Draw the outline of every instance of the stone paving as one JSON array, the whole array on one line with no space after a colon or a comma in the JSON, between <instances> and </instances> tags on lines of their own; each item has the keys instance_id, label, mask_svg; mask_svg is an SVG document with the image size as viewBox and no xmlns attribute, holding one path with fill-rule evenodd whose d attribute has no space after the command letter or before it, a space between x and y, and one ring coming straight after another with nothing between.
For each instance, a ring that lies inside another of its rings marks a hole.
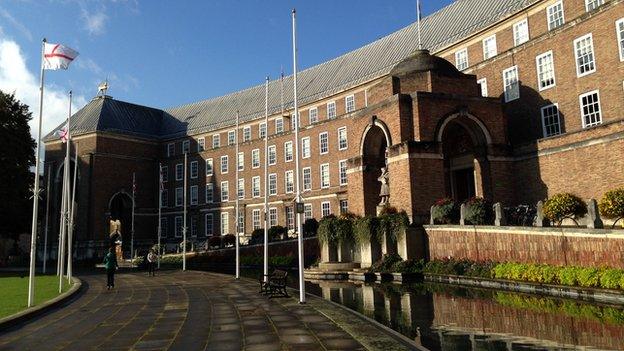
<instances>
[{"instance_id":1,"label":"stone paving","mask_svg":"<svg viewBox=\"0 0 624 351\"><path fill-rule=\"evenodd\" d=\"M66 306L0 335L0 350L155 350L360 350L371 349L370 345L365 347L314 305L323 302L301 305L293 298L282 298L270 299L258 293L258 286L254 281L245 279L237 280L230 276L212 273L171 271L158 274L151 278L142 273L125 273L116 275L116 289L106 291L104 274L80 276L86 289L78 298ZM345 322L352 326L358 322Z\"/></svg>"}]
</instances>

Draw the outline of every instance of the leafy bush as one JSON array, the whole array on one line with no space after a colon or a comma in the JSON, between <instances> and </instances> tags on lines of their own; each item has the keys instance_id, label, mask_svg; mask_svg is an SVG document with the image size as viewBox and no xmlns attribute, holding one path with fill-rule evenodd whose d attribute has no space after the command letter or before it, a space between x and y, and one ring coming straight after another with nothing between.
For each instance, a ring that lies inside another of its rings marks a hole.
<instances>
[{"instance_id":1,"label":"leafy bush","mask_svg":"<svg viewBox=\"0 0 624 351\"><path fill-rule=\"evenodd\" d=\"M370 271L375 272L392 272L395 267L398 263L402 261L402 258L397 254L385 254L382 259L374 263L371 267Z\"/></svg>"},{"instance_id":2,"label":"leafy bush","mask_svg":"<svg viewBox=\"0 0 624 351\"><path fill-rule=\"evenodd\" d=\"M395 207L385 204L379 212L379 216L387 215L391 214L395 214L399 212L396 207Z\"/></svg>"},{"instance_id":3,"label":"leafy bush","mask_svg":"<svg viewBox=\"0 0 624 351\"><path fill-rule=\"evenodd\" d=\"M599 204L599 208L601 215L607 218L618 220L624 218L624 188L620 188L611 190L604 194ZM624 221L622 225L624 228Z\"/></svg>"},{"instance_id":4,"label":"leafy bush","mask_svg":"<svg viewBox=\"0 0 624 351\"><path fill-rule=\"evenodd\" d=\"M621 287L624 288L621 284L624 278L624 272L618 269L606 268L601 273L599 283L601 287L608 289L617 289Z\"/></svg>"},{"instance_id":5,"label":"leafy bush","mask_svg":"<svg viewBox=\"0 0 624 351\"><path fill-rule=\"evenodd\" d=\"M317 232L319 224L317 220L314 218L310 218L304 221L303 227L304 237L312 237L317 235Z\"/></svg>"},{"instance_id":6,"label":"leafy bush","mask_svg":"<svg viewBox=\"0 0 624 351\"><path fill-rule=\"evenodd\" d=\"M397 262L392 269L393 272L402 273L422 273L424 268L425 264L424 260L420 259L421 260L409 259L410 260L401 261Z\"/></svg>"},{"instance_id":7,"label":"leafy bush","mask_svg":"<svg viewBox=\"0 0 624 351\"><path fill-rule=\"evenodd\" d=\"M336 240L341 243L349 243L353 242L353 219L350 217L346 217L342 216L335 219L334 227Z\"/></svg>"},{"instance_id":8,"label":"leafy bush","mask_svg":"<svg viewBox=\"0 0 624 351\"><path fill-rule=\"evenodd\" d=\"M278 226L273 226L269 228L268 232L268 236L270 241L278 241L286 238L287 236L287 229L284 227L277 225Z\"/></svg>"},{"instance_id":9,"label":"leafy bush","mask_svg":"<svg viewBox=\"0 0 624 351\"><path fill-rule=\"evenodd\" d=\"M379 216L379 226L383 234L384 234L392 241L397 242L400 237L408 226L409 224L409 219L405 211L394 213L390 213Z\"/></svg>"},{"instance_id":10,"label":"leafy bush","mask_svg":"<svg viewBox=\"0 0 624 351\"><path fill-rule=\"evenodd\" d=\"M333 215L329 215L322 218L319 222L319 226L317 232L317 236L320 243L337 243L336 230L336 224L337 218Z\"/></svg>"},{"instance_id":11,"label":"leafy bush","mask_svg":"<svg viewBox=\"0 0 624 351\"><path fill-rule=\"evenodd\" d=\"M373 242L381 243L383 233L379 224L379 218L372 216L366 216L364 217L355 219L353 225L353 235L356 242L360 244L369 242Z\"/></svg>"},{"instance_id":12,"label":"leafy bush","mask_svg":"<svg viewBox=\"0 0 624 351\"><path fill-rule=\"evenodd\" d=\"M436 201L431 210L433 219L435 224L450 224L459 222L459 209L456 203L452 199L448 198L444 198Z\"/></svg>"},{"instance_id":13,"label":"leafy bush","mask_svg":"<svg viewBox=\"0 0 624 351\"><path fill-rule=\"evenodd\" d=\"M465 208L465 221L469 224L478 225L489 224L493 223L493 213L492 206L489 202L482 198L478 197L472 197L464 202Z\"/></svg>"},{"instance_id":14,"label":"leafy bush","mask_svg":"<svg viewBox=\"0 0 624 351\"><path fill-rule=\"evenodd\" d=\"M236 236L233 234L228 234L224 236L223 236L221 241L223 246L226 247L231 247L235 245L236 241Z\"/></svg>"},{"instance_id":15,"label":"leafy bush","mask_svg":"<svg viewBox=\"0 0 624 351\"><path fill-rule=\"evenodd\" d=\"M212 249L219 248L221 247L221 236L216 235L211 237L210 237L208 241L208 247Z\"/></svg>"},{"instance_id":16,"label":"leafy bush","mask_svg":"<svg viewBox=\"0 0 624 351\"><path fill-rule=\"evenodd\" d=\"M576 271L577 271L576 267L562 267L558 270L557 274L558 282L563 285L569 285L573 286L577 285L577 280Z\"/></svg>"},{"instance_id":17,"label":"leafy bush","mask_svg":"<svg viewBox=\"0 0 624 351\"><path fill-rule=\"evenodd\" d=\"M296 259L292 256L269 256L269 266L292 266ZM264 264L264 260L262 256L241 256L240 261L241 265L257 265L261 266Z\"/></svg>"},{"instance_id":18,"label":"leafy bush","mask_svg":"<svg viewBox=\"0 0 624 351\"><path fill-rule=\"evenodd\" d=\"M253 230L251 238L249 244L262 244L264 241L264 229L262 228L258 229Z\"/></svg>"},{"instance_id":19,"label":"leafy bush","mask_svg":"<svg viewBox=\"0 0 624 351\"><path fill-rule=\"evenodd\" d=\"M584 216L587 212L587 207L584 201L583 201L578 197L569 193L561 193L553 196L544 203L543 209L545 217L558 225L561 225L561 223L565 218L569 218L575 221L579 218Z\"/></svg>"}]
</instances>

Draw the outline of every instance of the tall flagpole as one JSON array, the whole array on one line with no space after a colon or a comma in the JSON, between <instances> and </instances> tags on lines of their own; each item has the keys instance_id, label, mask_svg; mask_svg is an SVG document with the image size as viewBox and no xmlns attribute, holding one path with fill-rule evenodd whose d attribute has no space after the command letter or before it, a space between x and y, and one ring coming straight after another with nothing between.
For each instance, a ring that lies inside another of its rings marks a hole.
<instances>
[{"instance_id":1,"label":"tall flagpole","mask_svg":"<svg viewBox=\"0 0 624 351\"><path fill-rule=\"evenodd\" d=\"M299 124L299 113L297 95L297 52L296 29L296 10L293 8L292 13L293 49L293 84L294 112L295 124L294 122L295 134L295 156L296 184L296 194L295 209L297 222L298 244L298 257L299 289L300 295L299 302L303 304L305 300L304 261L303 250L303 237L302 214L299 208L301 202L300 181L299 154Z\"/></svg>"},{"instance_id":2,"label":"tall flagpole","mask_svg":"<svg viewBox=\"0 0 624 351\"><path fill-rule=\"evenodd\" d=\"M235 243L236 265L236 279L240 279L240 261L239 242L240 238L239 237L241 228L239 226L239 215L240 217L239 208L239 150L239 131L240 115L238 110L236 116L236 130L235 134L236 140L236 185L237 193L236 191L235 220L235 227L236 239Z\"/></svg>"},{"instance_id":3,"label":"tall flagpole","mask_svg":"<svg viewBox=\"0 0 624 351\"><path fill-rule=\"evenodd\" d=\"M67 242L68 227L69 221L68 214L69 216L69 203L71 200L69 185L70 173L71 173L70 166L71 138L71 113L72 93L70 90L69 95L69 101L67 125L67 129L66 154L63 174L64 180L63 192L65 193L65 200L62 212L63 224L61 232L61 250L60 263L59 286L59 293L62 292L64 274L65 270L65 259L66 255L65 246Z\"/></svg>"},{"instance_id":4,"label":"tall flagpole","mask_svg":"<svg viewBox=\"0 0 624 351\"><path fill-rule=\"evenodd\" d=\"M30 263L28 293L28 307L32 307L34 303L34 286L35 272L36 250L36 241L38 222L38 203L39 181L40 154L41 140L42 116L42 110L44 87L44 68L43 64L44 60L44 53L46 40L45 37L42 41L41 61L40 82L40 89L39 112L36 153L35 162L35 172L33 200L33 211L31 234Z\"/></svg>"},{"instance_id":5,"label":"tall flagpole","mask_svg":"<svg viewBox=\"0 0 624 351\"><path fill-rule=\"evenodd\" d=\"M282 115L284 111L284 75L283 66L281 66L280 79L280 96L281 110Z\"/></svg>"},{"instance_id":6,"label":"tall flagpole","mask_svg":"<svg viewBox=\"0 0 624 351\"><path fill-rule=\"evenodd\" d=\"M266 128L265 137L265 151L264 174L264 235L263 258L263 267L264 281L267 282L268 280L268 210L268 193L269 189L268 178L268 110L268 93L269 77L267 76L265 80L265 124Z\"/></svg>"},{"instance_id":7,"label":"tall flagpole","mask_svg":"<svg viewBox=\"0 0 624 351\"><path fill-rule=\"evenodd\" d=\"M51 181L52 165L50 165L48 169L48 175L46 191L46 214L44 234L43 262L42 269L43 274L47 273L46 272L47 254L47 247L49 223L50 201L50 185Z\"/></svg>"},{"instance_id":8,"label":"tall flagpole","mask_svg":"<svg viewBox=\"0 0 624 351\"><path fill-rule=\"evenodd\" d=\"M131 226L131 230L130 257L131 267L135 266L134 265L134 242L135 220L135 207L136 185L136 177L135 172L133 172L132 185L132 209Z\"/></svg>"},{"instance_id":9,"label":"tall flagpole","mask_svg":"<svg viewBox=\"0 0 624 351\"><path fill-rule=\"evenodd\" d=\"M418 49L421 50L422 50L421 31L421 9L420 0L417 0L417 22L418 42Z\"/></svg>"},{"instance_id":10,"label":"tall flagpole","mask_svg":"<svg viewBox=\"0 0 624 351\"><path fill-rule=\"evenodd\" d=\"M75 159L73 179L71 201L70 203L71 207L70 215L68 223L68 254L67 277L69 282L71 283L73 272L73 235L74 225L75 203L76 185L77 181L78 161L78 153L77 142L75 145Z\"/></svg>"},{"instance_id":11,"label":"tall flagpole","mask_svg":"<svg viewBox=\"0 0 624 351\"><path fill-rule=\"evenodd\" d=\"M61 261L63 246L64 219L65 220L63 212L65 208L67 199L67 194L65 182L65 177L64 173L66 168L64 165L63 170L63 175L61 183L61 188L62 196L60 213L59 234L58 242L57 263L57 276L61 275L61 271L62 259Z\"/></svg>"},{"instance_id":12,"label":"tall flagpole","mask_svg":"<svg viewBox=\"0 0 624 351\"><path fill-rule=\"evenodd\" d=\"M184 194L183 199L184 203L183 210L183 249L183 271L187 270L186 269L186 249L187 243L186 245L187 235L187 172L187 166L188 152L185 152L184 157Z\"/></svg>"},{"instance_id":13,"label":"tall flagpole","mask_svg":"<svg viewBox=\"0 0 624 351\"><path fill-rule=\"evenodd\" d=\"M158 245L157 264L157 268L160 269L160 256L162 251L161 248L161 235L162 231L161 224L162 197L163 191L163 182L162 167L162 163L159 163L159 196L158 219Z\"/></svg>"}]
</instances>

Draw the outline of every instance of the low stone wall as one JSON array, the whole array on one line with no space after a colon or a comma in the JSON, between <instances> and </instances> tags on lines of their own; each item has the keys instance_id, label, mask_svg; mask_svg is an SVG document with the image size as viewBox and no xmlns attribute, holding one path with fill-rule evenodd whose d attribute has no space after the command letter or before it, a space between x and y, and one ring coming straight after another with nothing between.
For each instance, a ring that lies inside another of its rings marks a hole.
<instances>
[{"instance_id":1,"label":"low stone wall","mask_svg":"<svg viewBox=\"0 0 624 351\"><path fill-rule=\"evenodd\" d=\"M424 226L428 242L429 259L440 259L451 257L458 259L467 259L479 261L488 260L503 262L543 263L557 265L571 265L599 267L604 266L619 268L624 268L624 230L591 229L579 228L542 228L520 227L469 226L449 225L429 225Z\"/></svg>"}]
</instances>

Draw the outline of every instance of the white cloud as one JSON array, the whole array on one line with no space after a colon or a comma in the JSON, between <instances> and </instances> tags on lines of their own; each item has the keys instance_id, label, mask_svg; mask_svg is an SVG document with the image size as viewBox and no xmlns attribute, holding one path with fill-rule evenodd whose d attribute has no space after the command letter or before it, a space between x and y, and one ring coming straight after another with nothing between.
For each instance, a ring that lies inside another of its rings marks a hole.
<instances>
[{"instance_id":1,"label":"white cloud","mask_svg":"<svg viewBox=\"0 0 624 351\"><path fill-rule=\"evenodd\" d=\"M108 17L105 13L103 8L97 11L93 12L89 12L87 9L83 8L81 12L81 17L84 23L84 28L88 31L90 35L100 35L105 32L105 28Z\"/></svg>"},{"instance_id":2,"label":"white cloud","mask_svg":"<svg viewBox=\"0 0 624 351\"><path fill-rule=\"evenodd\" d=\"M16 42L5 37L0 37L0 90L9 93L15 93L16 98L29 106L34 118L30 122L31 134L36 140L39 109L39 79L38 74L34 74L28 70L24 56L19 46ZM64 121L67 117L68 109L68 89L62 87L46 85L44 89L44 95L42 129L42 137ZM76 111L86 105L87 101L83 96L74 96L72 107L72 111Z\"/></svg>"}]
</instances>

